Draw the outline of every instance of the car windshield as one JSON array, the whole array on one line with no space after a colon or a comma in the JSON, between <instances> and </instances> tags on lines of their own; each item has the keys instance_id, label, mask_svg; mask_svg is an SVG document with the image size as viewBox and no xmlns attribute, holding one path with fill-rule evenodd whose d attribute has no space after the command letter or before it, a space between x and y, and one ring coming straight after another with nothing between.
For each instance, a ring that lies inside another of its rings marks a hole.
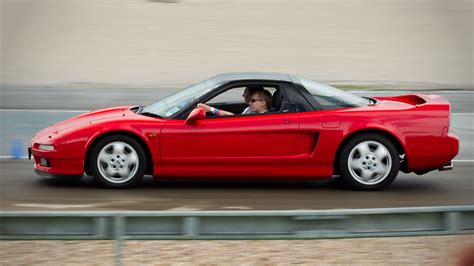
<instances>
[{"instance_id":1,"label":"car windshield","mask_svg":"<svg viewBox=\"0 0 474 266\"><path fill-rule=\"evenodd\" d=\"M330 86L325 84L299 77L297 77L301 83L321 106L324 109L333 109L364 106L370 104L370 100L361 97L347 92Z\"/></svg>"},{"instance_id":2,"label":"car windshield","mask_svg":"<svg viewBox=\"0 0 474 266\"><path fill-rule=\"evenodd\" d=\"M198 83L187 88L162 99L148 106L144 107L141 113L147 113L166 118L170 117L179 111L189 107L190 104L193 104L193 100L196 99L210 91L214 89L219 85L218 81L211 78Z\"/></svg>"}]
</instances>

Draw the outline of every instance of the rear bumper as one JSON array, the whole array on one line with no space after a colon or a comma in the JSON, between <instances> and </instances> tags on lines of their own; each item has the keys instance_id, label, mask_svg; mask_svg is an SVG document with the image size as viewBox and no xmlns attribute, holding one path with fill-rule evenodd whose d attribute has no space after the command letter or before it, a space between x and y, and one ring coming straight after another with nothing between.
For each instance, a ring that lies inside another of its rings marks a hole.
<instances>
[{"instance_id":1,"label":"rear bumper","mask_svg":"<svg viewBox=\"0 0 474 266\"><path fill-rule=\"evenodd\" d=\"M445 128L445 132L443 138L441 152L444 156L449 156L453 158L459 153L459 137L453 132L447 128Z\"/></svg>"},{"instance_id":2,"label":"rear bumper","mask_svg":"<svg viewBox=\"0 0 474 266\"><path fill-rule=\"evenodd\" d=\"M435 170L445 171L446 170L452 170L453 166L452 161L459 152L459 137L453 132L449 130L449 127L445 127L441 144L441 148L438 154L430 154L430 156L408 158L408 162L409 172L414 172L418 174L423 174Z\"/></svg>"},{"instance_id":3,"label":"rear bumper","mask_svg":"<svg viewBox=\"0 0 474 266\"><path fill-rule=\"evenodd\" d=\"M437 170L442 171L452 170L454 167L452 161L449 161L447 164Z\"/></svg>"}]
</instances>

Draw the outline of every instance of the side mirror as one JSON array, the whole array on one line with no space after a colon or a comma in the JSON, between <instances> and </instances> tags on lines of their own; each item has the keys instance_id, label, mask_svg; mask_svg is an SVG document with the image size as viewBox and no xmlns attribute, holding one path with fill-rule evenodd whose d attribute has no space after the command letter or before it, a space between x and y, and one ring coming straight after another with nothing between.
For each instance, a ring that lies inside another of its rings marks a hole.
<instances>
[{"instance_id":1,"label":"side mirror","mask_svg":"<svg viewBox=\"0 0 474 266\"><path fill-rule=\"evenodd\" d=\"M195 124L197 120L204 119L206 118L206 111L202 108L194 108L188 116L185 122L186 125L193 124Z\"/></svg>"}]
</instances>

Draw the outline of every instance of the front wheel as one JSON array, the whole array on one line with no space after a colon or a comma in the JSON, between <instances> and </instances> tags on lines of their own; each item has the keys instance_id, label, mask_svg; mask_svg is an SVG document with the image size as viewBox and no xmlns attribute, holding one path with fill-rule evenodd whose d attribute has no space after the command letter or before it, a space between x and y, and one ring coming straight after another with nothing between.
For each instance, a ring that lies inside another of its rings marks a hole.
<instances>
[{"instance_id":1,"label":"front wheel","mask_svg":"<svg viewBox=\"0 0 474 266\"><path fill-rule=\"evenodd\" d=\"M392 142L383 136L376 134L363 134L351 139L342 150L339 160L339 165L342 178L350 187L359 190L380 190L391 184L395 179L398 173L400 166L399 156L396 148Z\"/></svg>"},{"instance_id":2,"label":"front wheel","mask_svg":"<svg viewBox=\"0 0 474 266\"><path fill-rule=\"evenodd\" d=\"M106 187L117 188L127 188L135 185L143 178L146 168L146 157L143 148L133 139L127 136L118 135L107 137L97 143L92 153L90 164L92 167L92 173L95 179L102 185Z\"/></svg>"}]
</instances>

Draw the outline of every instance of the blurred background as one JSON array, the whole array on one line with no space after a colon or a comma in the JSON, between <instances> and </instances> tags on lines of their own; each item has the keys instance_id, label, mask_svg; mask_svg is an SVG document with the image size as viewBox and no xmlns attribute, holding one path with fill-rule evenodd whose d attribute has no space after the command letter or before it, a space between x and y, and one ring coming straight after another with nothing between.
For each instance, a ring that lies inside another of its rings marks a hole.
<instances>
[{"instance_id":1,"label":"blurred background","mask_svg":"<svg viewBox=\"0 0 474 266\"><path fill-rule=\"evenodd\" d=\"M222 72L237 71L265 71L290 73L322 81L385 82L403 82L416 83L420 86L473 89L473 0L396 0L390 1L354 0L184 0L170 1L122 0L2 0L1 23L1 85L68 86L106 86L167 87L195 82Z\"/></svg>"}]
</instances>

